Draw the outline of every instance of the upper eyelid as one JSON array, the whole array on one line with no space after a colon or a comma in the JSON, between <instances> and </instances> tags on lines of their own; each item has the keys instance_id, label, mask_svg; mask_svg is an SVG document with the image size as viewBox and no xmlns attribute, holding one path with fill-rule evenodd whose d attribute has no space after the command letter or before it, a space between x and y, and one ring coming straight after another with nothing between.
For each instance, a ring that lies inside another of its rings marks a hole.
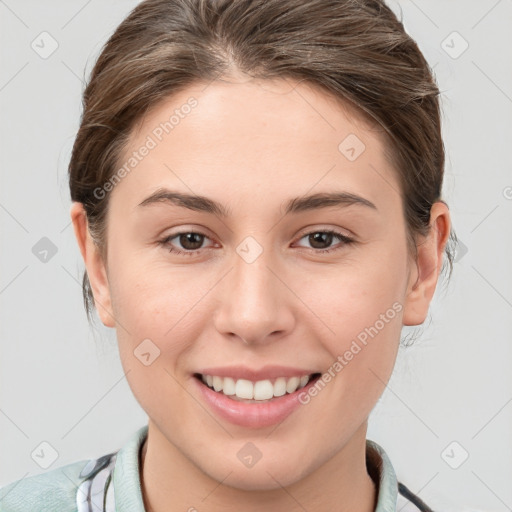
<instances>
[{"instance_id":1,"label":"upper eyelid","mask_svg":"<svg viewBox=\"0 0 512 512\"><path fill-rule=\"evenodd\" d=\"M320 223L316 225L321 227L309 226L305 227L300 230L301 234L302 232L301 237L307 234L318 232L328 231L343 232L347 233L340 233L348 237L356 236L356 235L347 228L337 227L339 226L334 227L327 225L323 225ZM210 231L208 228L199 227L195 228L193 227L189 227L181 228L181 226L176 226L174 227L180 230L167 236L175 236L180 234L189 233L195 233L205 235L203 236L210 236L206 233Z\"/></svg>"},{"instance_id":2,"label":"upper eyelid","mask_svg":"<svg viewBox=\"0 0 512 512\"><path fill-rule=\"evenodd\" d=\"M304 228L301 235L299 235L299 239L309 234L320 232L332 232L338 236L344 236L348 238L354 238L355 236L354 234L345 228L321 227L319 228ZM342 232L345 231L346 233Z\"/></svg>"}]
</instances>

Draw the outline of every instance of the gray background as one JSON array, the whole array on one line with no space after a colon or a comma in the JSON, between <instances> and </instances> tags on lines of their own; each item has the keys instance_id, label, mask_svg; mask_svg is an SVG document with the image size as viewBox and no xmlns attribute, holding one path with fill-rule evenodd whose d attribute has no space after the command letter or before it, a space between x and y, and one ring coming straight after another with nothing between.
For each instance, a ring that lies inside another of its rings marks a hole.
<instances>
[{"instance_id":1,"label":"gray background","mask_svg":"<svg viewBox=\"0 0 512 512\"><path fill-rule=\"evenodd\" d=\"M464 246L458 254L453 279L447 289L439 285L431 309L431 322L426 322L414 347L400 350L393 377L370 418L368 437L380 443L390 456L399 478L436 510L512 511L512 377L509 369L512 358L512 226L512 177L510 151L512 138L512 0L405 0L388 2L395 12L403 11L404 24L434 68L442 92L444 132L447 154L444 198L449 204L455 229ZM101 326L91 331L83 308L80 285L83 265L70 223L67 166L80 115L82 84L107 38L138 1L132 0L47 0L0 0L1 63L0 68L0 227L0 339L1 343L0 404L0 485L45 471L30 455L42 449L49 458L55 449L57 457L48 469L116 450L148 419L131 394L119 361L114 331ZM41 262L40 245L44 236L56 247ZM31 46L34 40L39 52L50 50L54 40L59 44L54 53L44 59Z\"/></svg>"}]
</instances>

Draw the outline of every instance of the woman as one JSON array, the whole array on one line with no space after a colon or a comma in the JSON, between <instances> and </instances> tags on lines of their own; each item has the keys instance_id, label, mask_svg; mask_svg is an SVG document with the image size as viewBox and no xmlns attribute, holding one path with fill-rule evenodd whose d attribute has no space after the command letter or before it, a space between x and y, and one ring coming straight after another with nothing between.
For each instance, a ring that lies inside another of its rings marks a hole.
<instances>
[{"instance_id":1,"label":"woman","mask_svg":"<svg viewBox=\"0 0 512 512\"><path fill-rule=\"evenodd\" d=\"M226 511L396 511L398 495L423 512L431 509L398 480L384 449L366 437L368 417L392 374L403 326L419 325L425 320L445 258L452 267L450 210L441 198L444 161L438 89L425 58L390 9L381 0L147 0L139 4L105 44L84 94L84 111L69 166L72 223L85 264L84 297L88 315L94 306L105 325L116 329L121 362L134 395L148 415L148 421L121 450L92 461L82 461L12 484L2 490L2 510Z\"/></svg>"}]
</instances>

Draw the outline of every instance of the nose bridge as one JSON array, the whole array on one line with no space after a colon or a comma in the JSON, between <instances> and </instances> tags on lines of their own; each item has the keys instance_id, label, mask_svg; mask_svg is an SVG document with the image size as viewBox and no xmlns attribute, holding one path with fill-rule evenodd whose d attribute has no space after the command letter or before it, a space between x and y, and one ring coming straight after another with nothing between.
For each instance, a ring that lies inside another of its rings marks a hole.
<instances>
[{"instance_id":1,"label":"nose bridge","mask_svg":"<svg viewBox=\"0 0 512 512\"><path fill-rule=\"evenodd\" d=\"M236 334L246 342L263 342L271 333L284 331L289 329L292 315L286 295L286 288L275 274L280 265L272 253L272 249L264 247L253 236L247 236L236 248L236 253L233 257L233 268L225 285L221 308L217 316L217 329L222 333Z\"/></svg>"},{"instance_id":2,"label":"nose bridge","mask_svg":"<svg viewBox=\"0 0 512 512\"><path fill-rule=\"evenodd\" d=\"M233 279L237 297L241 307L244 303L246 306L257 305L262 306L273 301L274 285L271 281L273 280L273 276L268 267L272 265L272 260L276 261L272 256L271 249L265 249L252 237L247 237L237 248L237 257L235 257L235 266Z\"/></svg>"}]
</instances>

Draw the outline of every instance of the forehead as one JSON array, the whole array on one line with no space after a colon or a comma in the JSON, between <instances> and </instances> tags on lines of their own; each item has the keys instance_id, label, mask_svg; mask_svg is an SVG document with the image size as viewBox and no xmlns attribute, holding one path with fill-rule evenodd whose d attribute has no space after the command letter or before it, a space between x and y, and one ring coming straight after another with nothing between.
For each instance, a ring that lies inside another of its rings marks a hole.
<instances>
[{"instance_id":1,"label":"forehead","mask_svg":"<svg viewBox=\"0 0 512 512\"><path fill-rule=\"evenodd\" d=\"M380 128L372 125L353 108L319 88L306 83L286 79L272 80L238 79L196 83L159 102L136 125L119 163L123 166L136 157L132 155L147 146L143 156L134 161L128 177L114 189L113 195L119 194L122 189L128 189L134 201L163 185L191 192L220 196L235 190L242 195L297 195L341 186L350 191L362 193L362 188L377 201L396 201L399 188L394 171L387 156L389 148Z\"/></svg>"},{"instance_id":2,"label":"forehead","mask_svg":"<svg viewBox=\"0 0 512 512\"><path fill-rule=\"evenodd\" d=\"M209 83L197 82L157 102L135 126L131 138L133 142L153 131L156 138L173 139L165 135L177 135L189 128L201 134L205 141L212 140L228 144L232 140L243 137L264 139L265 134L260 130L265 127L271 135L273 128L278 130L277 143L284 138L296 138L298 143L306 131L309 140L323 139L330 134L325 143L336 142L345 130L351 128L362 136L371 138L384 145L384 133L368 115L355 107L347 100L343 100L317 85L303 81L298 81L287 78L271 79L246 78L218 79Z\"/></svg>"}]
</instances>

